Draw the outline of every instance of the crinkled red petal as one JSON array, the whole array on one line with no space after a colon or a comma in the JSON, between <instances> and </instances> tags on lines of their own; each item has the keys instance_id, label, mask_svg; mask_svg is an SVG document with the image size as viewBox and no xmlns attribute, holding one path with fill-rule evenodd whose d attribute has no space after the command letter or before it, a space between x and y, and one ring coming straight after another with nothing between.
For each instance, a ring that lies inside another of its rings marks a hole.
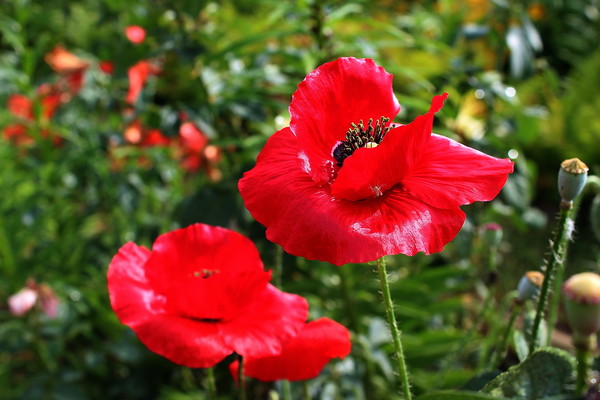
<instances>
[{"instance_id":1,"label":"crinkled red petal","mask_svg":"<svg viewBox=\"0 0 600 400\"><path fill-rule=\"evenodd\" d=\"M328 183L331 177L331 170L335 162L332 156L333 149L337 142L345 139L345 135L352 123L358 123L361 119L366 124L370 118L377 120L382 116L393 119L401 108L392 90L392 75L369 59L341 58L322 65L309 74L299 85L293 96L289 109L291 116L290 128L298 138L299 147L306 155L311 176L319 184Z\"/></svg>"},{"instance_id":2,"label":"crinkled red petal","mask_svg":"<svg viewBox=\"0 0 600 400\"><path fill-rule=\"evenodd\" d=\"M227 324L219 324L219 333L225 344L235 350L235 352L245 357L263 357L278 354L282 351L283 345L298 333L303 326L308 314L308 303L303 297L283 292L269 284L265 290L258 294L241 309L238 316Z\"/></svg>"},{"instance_id":3,"label":"crinkled red petal","mask_svg":"<svg viewBox=\"0 0 600 400\"><path fill-rule=\"evenodd\" d=\"M402 181L402 186L408 193L434 207L443 208L451 208L479 201L489 201L496 197L506 182L509 173L513 172L513 163L508 159L501 159L493 157L463 145L449 138L437 135L432 135L430 142L420 161Z\"/></svg>"},{"instance_id":4,"label":"crinkled red petal","mask_svg":"<svg viewBox=\"0 0 600 400\"><path fill-rule=\"evenodd\" d=\"M287 343L280 355L256 359L249 358L244 365L244 375L264 381L288 380L293 381L305 380L317 377L326 365L334 358L345 358L350 352L351 348L350 335L347 329L340 324L327 318L321 318L312 322L306 323L298 335Z\"/></svg>"},{"instance_id":5,"label":"crinkled red petal","mask_svg":"<svg viewBox=\"0 0 600 400\"><path fill-rule=\"evenodd\" d=\"M298 153L298 139L286 127L271 137L258 157L256 166L244 175L238 185L246 206L255 219L267 227L267 238L279 244L290 254L329 262L338 265L371 261L386 255L401 254L413 255L419 252L432 253L441 251L444 245L453 239L462 226L465 216L460 209L442 209L429 206L397 186L389 190L379 197L361 201L349 201L332 197L328 186L318 187L301 165L304 161Z\"/></svg>"}]
</instances>

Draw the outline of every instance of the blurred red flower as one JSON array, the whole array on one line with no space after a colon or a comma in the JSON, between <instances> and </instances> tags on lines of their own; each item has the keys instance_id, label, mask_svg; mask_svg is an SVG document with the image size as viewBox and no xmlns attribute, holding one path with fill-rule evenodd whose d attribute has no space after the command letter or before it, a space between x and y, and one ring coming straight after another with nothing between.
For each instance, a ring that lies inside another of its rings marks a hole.
<instances>
[{"instance_id":1,"label":"blurred red flower","mask_svg":"<svg viewBox=\"0 0 600 400\"><path fill-rule=\"evenodd\" d=\"M281 354L257 359L253 358L244 359L244 375L263 381L269 381L286 380L290 381L307 380L317 377L329 361L334 358L344 358L349 354L351 349L350 334L344 326L327 318L321 318L305 324L301 331L285 345ZM239 362L235 361L230 366L230 371L234 378L237 379Z\"/></svg>"},{"instance_id":2,"label":"blurred red flower","mask_svg":"<svg viewBox=\"0 0 600 400\"><path fill-rule=\"evenodd\" d=\"M49 66L56 72L60 74L68 74L79 71L83 71L89 66L89 62L82 59L70 52L60 45L57 45L48 53L44 57Z\"/></svg>"},{"instance_id":3,"label":"blurred red flower","mask_svg":"<svg viewBox=\"0 0 600 400\"><path fill-rule=\"evenodd\" d=\"M106 74L111 75L114 73L115 65L114 67L114 62L105 60L98 62L98 66L100 70Z\"/></svg>"},{"instance_id":4,"label":"blurred red flower","mask_svg":"<svg viewBox=\"0 0 600 400\"><path fill-rule=\"evenodd\" d=\"M128 26L125 30L125 34L128 40L134 44L138 44L142 43L145 39L146 35L146 31L142 27L134 25L130 26Z\"/></svg>"},{"instance_id":5,"label":"blurred red flower","mask_svg":"<svg viewBox=\"0 0 600 400\"><path fill-rule=\"evenodd\" d=\"M194 368L211 367L234 352L246 357L264 357L279 354L284 344L302 328L308 312L308 306L305 299L296 295L281 292L269 283L272 274L265 271L256 248L250 240L239 234L227 229L200 224L190 226L158 236L151 250L130 242L124 245L111 261L108 271L108 288L112 307L122 323L132 328L144 344L152 351L178 364Z\"/></svg>"},{"instance_id":6,"label":"blurred red flower","mask_svg":"<svg viewBox=\"0 0 600 400\"><path fill-rule=\"evenodd\" d=\"M7 125L3 131L4 136L16 144L28 144L34 141L33 136L29 133L30 125L35 122L39 122L43 125L47 124L48 120L53 116L61 101L61 94L44 90L43 84L38 91L38 96L34 102L29 97L19 94L10 95L7 102L7 108L12 115L21 121ZM57 145L60 141L60 137L51 134L44 127L41 131L41 137L52 137ZM39 116L35 111L36 102L39 102Z\"/></svg>"},{"instance_id":7,"label":"blurred red flower","mask_svg":"<svg viewBox=\"0 0 600 400\"><path fill-rule=\"evenodd\" d=\"M79 92L83 86L84 74L89 65L89 62L80 58L74 54L66 50L63 46L57 45L54 49L45 55L45 60L54 71L61 75L61 79L55 84L64 95L62 101L67 102L71 97Z\"/></svg>"},{"instance_id":8,"label":"blurred red flower","mask_svg":"<svg viewBox=\"0 0 600 400\"><path fill-rule=\"evenodd\" d=\"M239 188L247 208L258 221L267 227L267 237L282 246L288 253L341 265L346 263L372 261L385 255L439 252L458 233L466 218L459 206L474 202L491 200L499 193L513 167L509 159L498 159L462 145L448 138L432 133L434 114L441 109L447 95L435 96L428 112L405 126L389 122L399 111L400 107L392 89L392 76L369 59L342 58L321 66L307 76L293 95L290 107L290 126L274 133L257 158L257 165L239 181Z\"/></svg>"},{"instance_id":9,"label":"blurred red flower","mask_svg":"<svg viewBox=\"0 0 600 400\"><path fill-rule=\"evenodd\" d=\"M126 102L133 105L137 100L142 90L145 85L149 75L157 74L160 72L160 68L152 62L147 60L143 60L138 62L128 69L129 89L126 98Z\"/></svg>"},{"instance_id":10,"label":"blurred red flower","mask_svg":"<svg viewBox=\"0 0 600 400\"><path fill-rule=\"evenodd\" d=\"M202 164L203 154L202 154L208 143L208 137L193 123L188 121L181 124L179 131L182 159L182 166L187 170L193 172L198 170Z\"/></svg>"}]
</instances>

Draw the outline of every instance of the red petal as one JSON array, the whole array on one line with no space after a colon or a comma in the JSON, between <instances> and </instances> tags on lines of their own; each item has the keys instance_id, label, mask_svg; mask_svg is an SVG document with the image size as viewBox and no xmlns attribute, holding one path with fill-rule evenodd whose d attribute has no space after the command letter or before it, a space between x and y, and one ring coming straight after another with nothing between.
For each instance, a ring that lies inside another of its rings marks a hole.
<instances>
[{"instance_id":1,"label":"red petal","mask_svg":"<svg viewBox=\"0 0 600 400\"><path fill-rule=\"evenodd\" d=\"M255 167L240 180L239 188L246 206L255 219L267 227L267 238L279 244L290 254L329 262L338 265L371 261L386 255L399 254L413 255L418 252L433 253L441 250L445 244L452 240L462 226L465 216L459 208L445 210L431 207L396 187L386 192L383 196L362 201L350 201L334 198L327 187L317 187L309 175L301 168L298 157L297 140L287 127L274 134L269 140L260 154Z\"/></svg>"},{"instance_id":2,"label":"red petal","mask_svg":"<svg viewBox=\"0 0 600 400\"><path fill-rule=\"evenodd\" d=\"M190 122L185 122L180 126L179 133L184 149L188 150L192 152L197 153L201 152L206 146L208 142L208 139L204 133L194 124Z\"/></svg>"},{"instance_id":3,"label":"red petal","mask_svg":"<svg viewBox=\"0 0 600 400\"><path fill-rule=\"evenodd\" d=\"M285 345L283 352L279 355L257 359L249 358L245 360L244 369L244 375L264 381L271 381L284 380L295 381L312 379L318 376L329 361L334 358L344 358L349 354L351 349L350 334L344 326L332 320L325 318L321 318L305 324L299 334ZM237 370L238 363L232 366L232 373Z\"/></svg>"},{"instance_id":4,"label":"red petal","mask_svg":"<svg viewBox=\"0 0 600 400\"><path fill-rule=\"evenodd\" d=\"M508 159L499 159L465 146L451 139L437 135L432 135L428 148L419 162L402 181L403 188L409 193L434 207L443 208L450 208L472 203L476 201L488 201L495 198L505 183L509 173L513 172L513 163Z\"/></svg>"},{"instance_id":5,"label":"red petal","mask_svg":"<svg viewBox=\"0 0 600 400\"><path fill-rule=\"evenodd\" d=\"M354 201L379 196L400 182L405 175L414 168L422 153L426 151L431 135L434 117L434 113L440 110L447 96L445 92L442 96L434 96L430 110L424 115L419 116L410 124L397 127L388 132L380 144L374 148L364 148L358 149L344 161L344 165L339 171L336 180L331 184L332 194L336 197Z\"/></svg>"},{"instance_id":6,"label":"red petal","mask_svg":"<svg viewBox=\"0 0 600 400\"><path fill-rule=\"evenodd\" d=\"M144 267L151 254L148 249L130 242L125 244L113 258L109 266L107 276L111 305L119 319L123 324L133 327L143 322L152 315L164 312L165 299L155 293L148 280Z\"/></svg>"},{"instance_id":7,"label":"red petal","mask_svg":"<svg viewBox=\"0 0 600 400\"><path fill-rule=\"evenodd\" d=\"M128 72L129 84L129 90L126 97L126 102L130 104L135 103L145 84L147 79L150 72L150 66L148 62L142 60L137 63L129 68Z\"/></svg>"},{"instance_id":8,"label":"red petal","mask_svg":"<svg viewBox=\"0 0 600 400\"><path fill-rule=\"evenodd\" d=\"M193 368L205 368L212 367L234 351L225 345L220 335L216 324L200 322L168 315L155 315L143 322L134 329L140 340L152 351L178 364Z\"/></svg>"},{"instance_id":9,"label":"red petal","mask_svg":"<svg viewBox=\"0 0 600 400\"><path fill-rule=\"evenodd\" d=\"M270 278L270 273L265 272L256 247L248 238L228 229L201 224L195 224L188 227L170 232L159 236L153 245L152 254L145 267L149 282L156 292L165 296L169 312L181 316L198 319L230 320L236 317L241 307L253 299L256 294L264 290Z\"/></svg>"},{"instance_id":10,"label":"red petal","mask_svg":"<svg viewBox=\"0 0 600 400\"><path fill-rule=\"evenodd\" d=\"M257 296L243 308L237 318L229 323L219 325L219 331L224 343L232 348L239 354L245 357L262 357L281 353L284 343L297 334L302 327L308 315L308 304L305 298L296 295L282 292L273 286L269 284L259 297Z\"/></svg>"},{"instance_id":11,"label":"red petal","mask_svg":"<svg viewBox=\"0 0 600 400\"><path fill-rule=\"evenodd\" d=\"M299 145L308 158L311 176L319 184L328 183L330 179L330 169L334 162L331 151L337 142L343 140L352 122L357 123L362 119L365 123L371 118L377 120L382 116L393 119L401 108L394 94L392 87L392 75L369 59L342 58L322 65L307 76L299 85L293 96L289 110L291 115L290 127L299 140Z\"/></svg>"},{"instance_id":12,"label":"red petal","mask_svg":"<svg viewBox=\"0 0 600 400\"><path fill-rule=\"evenodd\" d=\"M27 119L33 119L33 106L31 100L27 97L23 95L19 94L14 94L9 96L7 104L7 107L11 113L15 116Z\"/></svg>"}]
</instances>

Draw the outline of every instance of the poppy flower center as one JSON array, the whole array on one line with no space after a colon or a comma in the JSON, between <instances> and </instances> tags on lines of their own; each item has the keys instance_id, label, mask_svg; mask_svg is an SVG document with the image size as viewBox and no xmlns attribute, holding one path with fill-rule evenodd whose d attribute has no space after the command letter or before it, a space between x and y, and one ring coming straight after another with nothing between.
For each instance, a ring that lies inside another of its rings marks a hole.
<instances>
[{"instance_id":1,"label":"poppy flower center","mask_svg":"<svg viewBox=\"0 0 600 400\"><path fill-rule=\"evenodd\" d=\"M384 137L392 128L392 126L386 126L390 119L382 116L373 124L373 118L370 118L365 128L363 119L357 124L353 122L350 129L346 133L346 140L338 142L333 150L332 154L338 166L342 166L345 159L354 153L354 151L361 147L372 148L377 146L382 141Z\"/></svg>"}]
</instances>

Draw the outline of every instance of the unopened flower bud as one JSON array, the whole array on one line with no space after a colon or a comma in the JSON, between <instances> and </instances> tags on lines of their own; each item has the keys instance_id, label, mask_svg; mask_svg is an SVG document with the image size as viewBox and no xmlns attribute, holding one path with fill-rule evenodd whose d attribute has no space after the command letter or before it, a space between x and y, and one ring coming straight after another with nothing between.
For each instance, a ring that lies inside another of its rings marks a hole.
<instances>
[{"instance_id":1,"label":"unopened flower bud","mask_svg":"<svg viewBox=\"0 0 600 400\"><path fill-rule=\"evenodd\" d=\"M577 335L585 337L595 334L600 328L600 275L592 272L584 272L572 276L563 284L563 293L565 294L566 302L565 300L567 318L572 329Z\"/></svg>"},{"instance_id":2,"label":"unopened flower bud","mask_svg":"<svg viewBox=\"0 0 600 400\"><path fill-rule=\"evenodd\" d=\"M577 158L562 161L558 176L558 187L560 195L564 203L570 204L582 190L587 179L587 173L589 169L585 164Z\"/></svg>"},{"instance_id":3,"label":"unopened flower bud","mask_svg":"<svg viewBox=\"0 0 600 400\"><path fill-rule=\"evenodd\" d=\"M481 237L484 243L488 247L497 247L500 243L502 239L503 231L502 226L496 223L487 223L482 226L482 232Z\"/></svg>"},{"instance_id":4,"label":"unopened flower bud","mask_svg":"<svg viewBox=\"0 0 600 400\"><path fill-rule=\"evenodd\" d=\"M536 298L539 293L544 279L544 275L538 271L527 271L523 276L519 282L517 288L519 301L523 302L524 301Z\"/></svg>"}]
</instances>

